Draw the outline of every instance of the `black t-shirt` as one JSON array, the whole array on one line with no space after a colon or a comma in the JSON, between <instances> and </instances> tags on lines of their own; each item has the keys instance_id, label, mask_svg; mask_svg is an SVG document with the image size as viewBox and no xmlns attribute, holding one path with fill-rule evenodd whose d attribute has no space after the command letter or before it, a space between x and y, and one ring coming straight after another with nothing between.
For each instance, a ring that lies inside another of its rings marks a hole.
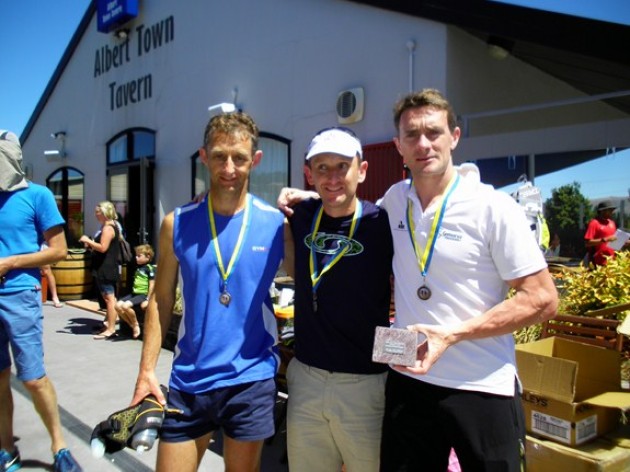
<instances>
[{"instance_id":1,"label":"black t-shirt","mask_svg":"<svg viewBox=\"0 0 630 472\"><path fill-rule=\"evenodd\" d=\"M295 341L296 357L305 364L330 371L361 374L378 373L386 370L386 365L371 362L375 326L389 326L390 280L393 246L387 214L384 210L370 202L362 201L363 211L354 236L351 249L322 277L317 290L317 311L314 313L312 290L309 265L310 243L313 220L320 206L319 200L308 200L294 207L294 215L289 219L295 243ZM332 257L340 236L347 238L352 221L352 216L333 218L323 213L316 242L319 273L327 262Z\"/></svg>"}]
</instances>

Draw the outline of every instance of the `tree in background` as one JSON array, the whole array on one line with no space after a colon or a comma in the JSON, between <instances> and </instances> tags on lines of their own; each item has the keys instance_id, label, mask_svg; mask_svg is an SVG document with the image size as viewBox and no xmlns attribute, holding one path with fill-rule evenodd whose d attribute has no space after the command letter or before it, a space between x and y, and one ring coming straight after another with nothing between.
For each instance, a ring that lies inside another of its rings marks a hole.
<instances>
[{"instance_id":1,"label":"tree in background","mask_svg":"<svg viewBox=\"0 0 630 472\"><path fill-rule=\"evenodd\" d=\"M581 192L579 182L574 182L552 190L552 197L546 200L544 206L545 217L551 234L556 233L561 237L561 248L560 255L568 257L582 257L585 253L583 236L588 222L594 217L594 211L590 202Z\"/></svg>"}]
</instances>

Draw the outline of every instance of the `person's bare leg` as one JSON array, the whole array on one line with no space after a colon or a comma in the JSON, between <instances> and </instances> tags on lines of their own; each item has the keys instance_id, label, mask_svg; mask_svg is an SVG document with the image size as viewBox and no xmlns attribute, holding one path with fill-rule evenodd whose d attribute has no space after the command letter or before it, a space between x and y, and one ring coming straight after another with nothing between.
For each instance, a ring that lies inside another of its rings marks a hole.
<instances>
[{"instance_id":1,"label":"person's bare leg","mask_svg":"<svg viewBox=\"0 0 630 472\"><path fill-rule=\"evenodd\" d=\"M50 292L53 303L55 307L61 307L62 305L59 299L56 284L56 280L53 272L50 265L46 265L41 268L41 271L47 280L48 288Z\"/></svg>"},{"instance_id":2,"label":"person's bare leg","mask_svg":"<svg viewBox=\"0 0 630 472\"><path fill-rule=\"evenodd\" d=\"M102 294L104 300L106 304L106 329L97 335L99 337L105 336L109 336L115 333L116 329L117 312L116 309L116 298L114 294Z\"/></svg>"},{"instance_id":3,"label":"person's bare leg","mask_svg":"<svg viewBox=\"0 0 630 472\"><path fill-rule=\"evenodd\" d=\"M53 454L66 447L66 444L63 436L58 407L56 393L54 387L48 377L44 376L42 378L23 382L30 394L35 408L42 420L51 438L51 449Z\"/></svg>"},{"instance_id":4,"label":"person's bare leg","mask_svg":"<svg viewBox=\"0 0 630 472\"><path fill-rule=\"evenodd\" d=\"M133 331L133 338L138 338L140 334L140 328L138 320L134 309L131 304L125 304L123 309L125 322L127 322Z\"/></svg>"},{"instance_id":5,"label":"person's bare leg","mask_svg":"<svg viewBox=\"0 0 630 472\"><path fill-rule=\"evenodd\" d=\"M158 444L158 450L156 472L170 472L174 471L183 472L193 472L197 471L204 454L208 447L212 435L211 433L194 440L175 443L169 443L161 441Z\"/></svg>"},{"instance_id":6,"label":"person's bare leg","mask_svg":"<svg viewBox=\"0 0 630 472\"><path fill-rule=\"evenodd\" d=\"M15 448L13 432L13 410L14 410L12 393L10 386L10 379L11 369L9 367L0 372L0 449L4 449L13 454Z\"/></svg>"},{"instance_id":7,"label":"person's bare leg","mask_svg":"<svg viewBox=\"0 0 630 472\"><path fill-rule=\"evenodd\" d=\"M225 472L259 472L261 465L261 457L263 444L263 440L257 441L238 441L225 435L223 436L224 446L223 451L225 466Z\"/></svg>"},{"instance_id":8,"label":"person's bare leg","mask_svg":"<svg viewBox=\"0 0 630 472\"><path fill-rule=\"evenodd\" d=\"M122 320L128 324L129 324L129 322L126 316L124 305L125 305L125 302L117 301L115 307L117 314L118 318Z\"/></svg>"}]
</instances>

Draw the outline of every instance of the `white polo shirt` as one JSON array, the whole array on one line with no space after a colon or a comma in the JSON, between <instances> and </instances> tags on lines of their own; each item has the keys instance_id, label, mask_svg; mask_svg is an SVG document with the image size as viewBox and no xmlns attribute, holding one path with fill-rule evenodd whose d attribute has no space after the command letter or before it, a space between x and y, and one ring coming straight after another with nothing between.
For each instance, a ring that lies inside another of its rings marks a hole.
<instances>
[{"instance_id":1,"label":"white polo shirt","mask_svg":"<svg viewBox=\"0 0 630 472\"><path fill-rule=\"evenodd\" d=\"M388 213L395 248L394 262L396 314L394 326L402 328L417 323L451 326L481 315L504 299L508 290L507 281L534 273L546 267L546 262L532 234L523 211L509 195L479 181L478 172L470 172L470 167L464 166L457 169L461 177L446 206L426 278L424 282L408 232L406 212L408 199L413 203L414 236L421 254L426 246L434 216L439 206L435 204L423 211L416 193L409 180L397 183L388 190L381 203ZM432 384L452 388L485 392L509 396L514 395L516 370L513 336L509 335L460 342L448 348L428 373L417 378ZM420 300L416 292L423 283L430 288L432 294L429 300Z\"/></svg>"}]
</instances>

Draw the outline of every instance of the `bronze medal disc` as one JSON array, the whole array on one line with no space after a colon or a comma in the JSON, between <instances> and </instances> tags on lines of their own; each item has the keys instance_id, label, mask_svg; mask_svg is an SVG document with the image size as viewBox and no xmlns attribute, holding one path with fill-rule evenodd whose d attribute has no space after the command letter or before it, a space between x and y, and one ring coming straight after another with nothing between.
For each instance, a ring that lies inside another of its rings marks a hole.
<instances>
[{"instance_id":1,"label":"bronze medal disc","mask_svg":"<svg viewBox=\"0 0 630 472\"><path fill-rule=\"evenodd\" d=\"M224 306L228 306L230 302L232 297L231 296L227 291L223 291L225 292L222 292L219 299L220 303L224 305Z\"/></svg>"},{"instance_id":2,"label":"bronze medal disc","mask_svg":"<svg viewBox=\"0 0 630 472\"><path fill-rule=\"evenodd\" d=\"M431 297L432 293L430 289L425 285L422 285L417 291L417 295L419 299L423 300L427 300Z\"/></svg>"}]
</instances>

